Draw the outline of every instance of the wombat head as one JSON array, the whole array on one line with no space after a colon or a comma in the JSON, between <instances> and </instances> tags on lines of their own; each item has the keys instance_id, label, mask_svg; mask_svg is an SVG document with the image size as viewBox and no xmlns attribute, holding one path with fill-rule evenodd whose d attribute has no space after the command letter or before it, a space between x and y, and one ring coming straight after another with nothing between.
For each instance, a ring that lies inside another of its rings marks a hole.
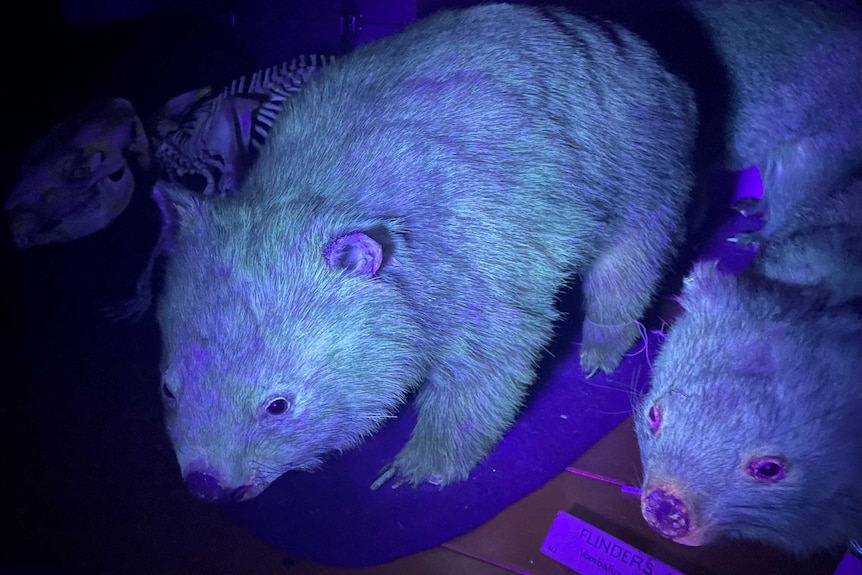
<instances>
[{"instance_id":1,"label":"wombat head","mask_svg":"<svg viewBox=\"0 0 862 575\"><path fill-rule=\"evenodd\" d=\"M159 183L156 195L167 216L175 221L173 243L158 312L163 341L162 386L167 428L183 475L192 491L204 500L253 498L286 470L315 468L325 453L351 448L388 418L419 378L416 354L412 348L418 333L398 289L398 222L337 221L309 206L274 205L231 198L199 200L187 192Z\"/></svg>"},{"instance_id":2,"label":"wombat head","mask_svg":"<svg viewBox=\"0 0 862 575\"><path fill-rule=\"evenodd\" d=\"M834 311L806 307L796 292L749 278L721 274L713 263L697 264L679 299L684 311L671 329L655 363L651 388L634 414L644 470L642 513L649 524L661 534L683 545L702 545L722 536L761 540L797 554L844 543L862 523L862 318L850 310Z\"/></svg>"}]
</instances>

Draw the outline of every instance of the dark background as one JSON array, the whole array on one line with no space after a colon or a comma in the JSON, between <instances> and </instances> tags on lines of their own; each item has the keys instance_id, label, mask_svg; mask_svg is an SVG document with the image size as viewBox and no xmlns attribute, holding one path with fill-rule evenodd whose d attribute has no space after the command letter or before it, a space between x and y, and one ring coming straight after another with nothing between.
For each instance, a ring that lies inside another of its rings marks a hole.
<instances>
[{"instance_id":1,"label":"dark background","mask_svg":"<svg viewBox=\"0 0 862 575\"><path fill-rule=\"evenodd\" d=\"M0 229L2 265L2 402L2 515L7 525L0 549L0 574L71 573L164 573L174 558L212 541L220 511L191 499L181 481L170 444L163 433L158 385L159 334L151 312L136 323L108 323L99 311L133 296L135 283L158 233L158 215L143 181L128 209L109 228L71 243L18 250L11 243L5 218ZM144 119L173 95L207 84L220 86L235 78L306 52L341 53L355 45L399 30L408 21L440 7L474 3L444 0L363 2L363 28L351 34L348 17L359 9L356 3L327 0L316 2L218 2L153 0L117 3L104 2L23 2L5 15L3 39L4 107L0 180L0 197L7 197L28 146L99 95L127 97Z\"/></svg>"},{"instance_id":2,"label":"dark background","mask_svg":"<svg viewBox=\"0 0 862 575\"><path fill-rule=\"evenodd\" d=\"M159 231L158 213L148 194L149 180L139 180L132 203L115 222L96 234L68 243L17 250L11 242L5 212L0 223L0 324L3 330L0 415L2 427L2 481L4 489L0 512L7 527L0 541L0 573L164 573L182 557L206 550L225 526L219 509L193 501L182 483L169 442L163 431L159 389L159 337L152 311L136 323L109 323L100 311L130 297ZM350 17L360 12L357 4L340 0L265 2L234 2L230 0L24 1L6 10L2 43L4 83L0 196L5 202L29 146L55 125L76 113L99 96L129 98L144 121L170 97L207 84L217 88L240 76L306 53L341 54L355 45L398 31L419 12L416 3L391 0L364 2L362 29L350 29ZM255 547L241 532L223 545Z\"/></svg>"}]
</instances>

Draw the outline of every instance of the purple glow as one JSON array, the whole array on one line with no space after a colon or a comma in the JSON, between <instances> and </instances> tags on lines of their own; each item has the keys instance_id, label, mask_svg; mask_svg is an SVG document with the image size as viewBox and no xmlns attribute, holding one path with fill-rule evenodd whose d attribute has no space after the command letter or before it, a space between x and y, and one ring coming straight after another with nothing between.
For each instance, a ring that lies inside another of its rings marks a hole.
<instances>
[{"instance_id":1,"label":"purple glow","mask_svg":"<svg viewBox=\"0 0 862 575\"><path fill-rule=\"evenodd\" d=\"M210 352L200 343L195 343L188 348L188 352L183 358L185 366L185 373L192 377L196 377L205 372L206 367L210 360Z\"/></svg>"},{"instance_id":2,"label":"purple glow","mask_svg":"<svg viewBox=\"0 0 862 575\"><path fill-rule=\"evenodd\" d=\"M762 180L759 169L754 165L740 173L737 182L737 186L733 198L733 204L744 198L750 198L761 199L763 195L763 189Z\"/></svg>"},{"instance_id":3,"label":"purple glow","mask_svg":"<svg viewBox=\"0 0 862 575\"><path fill-rule=\"evenodd\" d=\"M383 262L383 249L379 243L364 233L356 232L339 238L325 250L326 261L330 268L341 268L355 275L372 276L376 274Z\"/></svg>"}]
</instances>

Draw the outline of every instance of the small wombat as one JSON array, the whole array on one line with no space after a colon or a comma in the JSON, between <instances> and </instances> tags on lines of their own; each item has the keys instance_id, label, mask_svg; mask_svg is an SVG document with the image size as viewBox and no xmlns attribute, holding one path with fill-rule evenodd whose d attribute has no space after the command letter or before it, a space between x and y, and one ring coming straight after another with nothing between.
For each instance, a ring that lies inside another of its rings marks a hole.
<instances>
[{"instance_id":1,"label":"small wombat","mask_svg":"<svg viewBox=\"0 0 862 575\"><path fill-rule=\"evenodd\" d=\"M641 510L648 523L662 535L685 545L702 545L723 536L761 540L798 555L846 543L849 536L862 536L862 313L851 305L830 306L810 288L772 280L755 273L744 273L738 277L720 272L712 261L695 264L679 300L684 310L672 327L655 362L651 388L634 414L644 470Z\"/></svg>"},{"instance_id":2,"label":"small wombat","mask_svg":"<svg viewBox=\"0 0 862 575\"><path fill-rule=\"evenodd\" d=\"M336 63L287 104L241 191L233 197L203 201L168 186L159 193L178 224L157 314L163 335L163 385L168 429L186 482L202 498L250 499L287 470L313 468L327 452L351 448L386 421L410 392L417 391L418 420L411 438L374 486L390 479L442 485L466 478L512 423L535 374L534 367L553 332L556 293L576 275L582 276L585 317L581 362L586 372L612 371L637 336L637 325L678 242L693 180L690 164L697 127L692 90L665 69L653 49L621 26L595 23L560 10L507 5L487 5L441 13L410 26L402 33L362 47Z\"/></svg>"},{"instance_id":3,"label":"small wombat","mask_svg":"<svg viewBox=\"0 0 862 575\"><path fill-rule=\"evenodd\" d=\"M655 362L651 388L634 414L644 469L642 514L660 534L682 544L701 545L723 536L762 540L798 554L845 543L849 536L862 536L862 317L857 301L862 294L862 186L857 175L862 163L862 30L858 8L837 2L755 0L728 12L735 2L694 1L716 32L717 42L730 71L736 95L729 135L733 164L740 169L754 158L764 182L764 198L753 207L767 220L761 230L743 239L760 243L760 254L740 277L722 274L713 263L696 264L679 299L684 311L671 328ZM778 145L764 148L771 131ZM775 55L772 64L762 54Z\"/></svg>"}]
</instances>

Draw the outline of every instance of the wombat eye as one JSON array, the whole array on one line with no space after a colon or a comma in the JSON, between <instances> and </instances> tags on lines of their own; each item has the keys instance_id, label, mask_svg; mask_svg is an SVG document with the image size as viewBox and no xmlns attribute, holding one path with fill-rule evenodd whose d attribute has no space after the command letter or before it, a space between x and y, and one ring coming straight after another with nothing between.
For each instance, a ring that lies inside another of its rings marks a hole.
<instances>
[{"instance_id":1,"label":"wombat eye","mask_svg":"<svg viewBox=\"0 0 862 575\"><path fill-rule=\"evenodd\" d=\"M291 403L286 398L280 397L273 400L268 404L266 409L269 414L274 415L280 415L284 413L291 407Z\"/></svg>"},{"instance_id":2,"label":"wombat eye","mask_svg":"<svg viewBox=\"0 0 862 575\"><path fill-rule=\"evenodd\" d=\"M773 456L755 458L749 461L747 468L748 474L758 481L774 483L784 478L786 463L782 458Z\"/></svg>"},{"instance_id":3,"label":"wombat eye","mask_svg":"<svg viewBox=\"0 0 862 575\"><path fill-rule=\"evenodd\" d=\"M653 404L648 411L647 417L650 427L652 433L657 433L660 427L662 419L661 407L657 404Z\"/></svg>"}]
</instances>

